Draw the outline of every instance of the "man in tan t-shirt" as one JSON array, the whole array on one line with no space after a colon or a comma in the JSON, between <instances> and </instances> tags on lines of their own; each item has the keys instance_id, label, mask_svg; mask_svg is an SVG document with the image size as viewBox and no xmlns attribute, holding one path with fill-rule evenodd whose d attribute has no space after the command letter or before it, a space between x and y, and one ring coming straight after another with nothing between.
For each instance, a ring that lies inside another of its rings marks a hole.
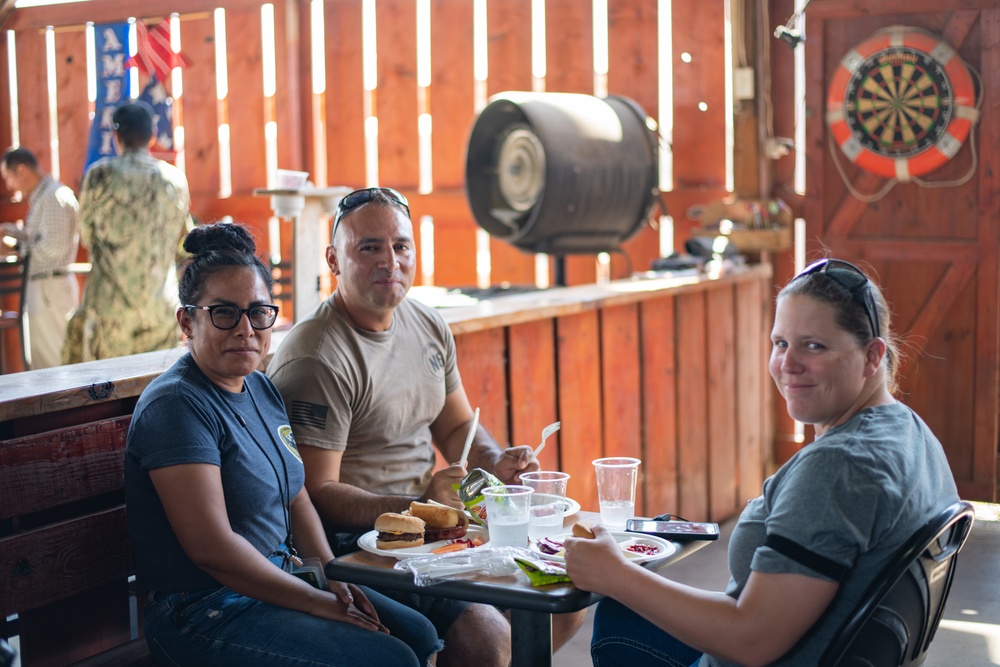
<instances>
[{"instance_id":1,"label":"man in tan t-shirt","mask_svg":"<svg viewBox=\"0 0 1000 667\"><path fill-rule=\"evenodd\" d=\"M405 297L414 279L416 255L408 205L402 194L387 188L369 188L346 195L337 208L327 262L339 282L335 293L295 327L274 355L267 372L282 394L306 472L306 486L339 553L353 548L357 534L370 530L380 513L404 511L413 500L433 500L461 508L462 504L453 487L473 467L485 468L507 483L516 483L520 472L539 468L529 446L503 448L479 425L465 467L454 464L434 473L435 446L447 461L458 461L474 415L462 384L457 365L454 339L444 319L433 309ZM510 660L510 627L503 615L491 606L423 596L404 596L434 623L446 644L438 659L439 667L451 665L506 666ZM556 615L553 620L553 645L558 647L576 633L584 613Z\"/></svg>"}]
</instances>

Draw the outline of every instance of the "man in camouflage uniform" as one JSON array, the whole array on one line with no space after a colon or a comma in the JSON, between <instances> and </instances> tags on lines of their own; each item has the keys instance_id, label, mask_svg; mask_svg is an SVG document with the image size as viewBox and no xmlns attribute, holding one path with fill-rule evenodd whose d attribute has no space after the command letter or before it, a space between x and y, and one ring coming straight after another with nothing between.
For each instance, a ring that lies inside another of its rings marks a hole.
<instances>
[{"instance_id":1,"label":"man in camouflage uniform","mask_svg":"<svg viewBox=\"0 0 1000 667\"><path fill-rule=\"evenodd\" d=\"M63 362L70 363L134 354L173 347L178 343L179 335L175 317L177 291L175 257L180 240L190 225L188 184L183 173L175 167L153 157L148 150L153 132L152 112L143 102L130 102L117 108L112 118L121 155L96 162L85 175L80 194L80 219L83 245L89 246L92 269L87 281L82 304L70 323Z\"/></svg>"}]
</instances>

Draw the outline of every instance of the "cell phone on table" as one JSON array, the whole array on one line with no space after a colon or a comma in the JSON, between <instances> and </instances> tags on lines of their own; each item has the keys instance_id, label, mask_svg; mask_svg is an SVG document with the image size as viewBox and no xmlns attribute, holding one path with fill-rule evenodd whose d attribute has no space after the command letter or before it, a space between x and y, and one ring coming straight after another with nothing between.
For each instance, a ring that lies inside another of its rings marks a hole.
<instances>
[{"instance_id":1,"label":"cell phone on table","mask_svg":"<svg viewBox=\"0 0 1000 667\"><path fill-rule=\"evenodd\" d=\"M719 538L719 527L717 523L678 521L663 521L633 518L626 521L626 531L653 535L674 541L697 540L715 540Z\"/></svg>"}]
</instances>

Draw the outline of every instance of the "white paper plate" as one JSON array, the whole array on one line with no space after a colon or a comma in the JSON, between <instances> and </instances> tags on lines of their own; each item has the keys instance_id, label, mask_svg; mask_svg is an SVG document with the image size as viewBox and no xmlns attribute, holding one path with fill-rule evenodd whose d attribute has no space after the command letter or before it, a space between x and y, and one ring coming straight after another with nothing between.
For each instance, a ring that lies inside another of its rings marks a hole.
<instances>
[{"instance_id":1,"label":"white paper plate","mask_svg":"<svg viewBox=\"0 0 1000 667\"><path fill-rule=\"evenodd\" d=\"M376 546L377 531L373 530L366 533L359 538L358 545L364 550L374 554L402 559L435 555L430 553L435 549L447 544L452 540L442 540L418 546L399 549L381 549ZM487 531L484 527L469 525L466 536L460 539L471 539L477 535L486 543L489 538Z\"/></svg>"},{"instance_id":2,"label":"white paper plate","mask_svg":"<svg viewBox=\"0 0 1000 667\"><path fill-rule=\"evenodd\" d=\"M610 531L623 549L627 557L638 563L661 558L672 555L677 549L676 545L660 537L649 535L642 535L621 531ZM543 559L558 562L564 562L564 555L562 551L556 554L548 554L539 549L535 540L529 540L529 549ZM626 549L631 545L642 545L656 547L660 550L654 554L637 554ZM566 538L571 537L573 533L566 533L548 538L557 542L563 542Z\"/></svg>"},{"instance_id":3,"label":"white paper plate","mask_svg":"<svg viewBox=\"0 0 1000 667\"><path fill-rule=\"evenodd\" d=\"M575 514L581 510L581 506L579 502L571 498L567 498L564 499L567 504L567 506L564 511L564 517L566 517Z\"/></svg>"}]
</instances>

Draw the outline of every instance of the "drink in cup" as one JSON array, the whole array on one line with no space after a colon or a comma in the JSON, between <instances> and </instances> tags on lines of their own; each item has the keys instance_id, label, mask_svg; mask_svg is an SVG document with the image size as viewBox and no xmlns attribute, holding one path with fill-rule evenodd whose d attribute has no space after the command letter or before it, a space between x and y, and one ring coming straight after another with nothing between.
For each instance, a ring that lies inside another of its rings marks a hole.
<instances>
[{"instance_id":1,"label":"drink in cup","mask_svg":"<svg viewBox=\"0 0 1000 667\"><path fill-rule=\"evenodd\" d=\"M521 483L534 489L536 493L557 495L566 498L567 485L571 475L567 473L555 471L535 471L531 472L522 473L520 477Z\"/></svg>"},{"instance_id":2,"label":"drink in cup","mask_svg":"<svg viewBox=\"0 0 1000 667\"><path fill-rule=\"evenodd\" d=\"M488 487L482 489L485 504L487 523L490 539L490 546L499 547L503 546L520 547L527 547L530 515L530 501L533 491L531 487L519 485L504 485L506 486Z\"/></svg>"},{"instance_id":3,"label":"drink in cup","mask_svg":"<svg viewBox=\"0 0 1000 667\"><path fill-rule=\"evenodd\" d=\"M565 498L554 494L543 494L536 491L531 496L531 502L529 526L529 536L535 538L557 535L562 532L565 507Z\"/></svg>"},{"instance_id":4,"label":"drink in cup","mask_svg":"<svg viewBox=\"0 0 1000 667\"><path fill-rule=\"evenodd\" d=\"M594 460L598 489L598 495L602 524L613 530L624 530L627 519L634 516L635 494L638 467L641 463L639 459L627 457L608 457Z\"/></svg>"}]
</instances>

